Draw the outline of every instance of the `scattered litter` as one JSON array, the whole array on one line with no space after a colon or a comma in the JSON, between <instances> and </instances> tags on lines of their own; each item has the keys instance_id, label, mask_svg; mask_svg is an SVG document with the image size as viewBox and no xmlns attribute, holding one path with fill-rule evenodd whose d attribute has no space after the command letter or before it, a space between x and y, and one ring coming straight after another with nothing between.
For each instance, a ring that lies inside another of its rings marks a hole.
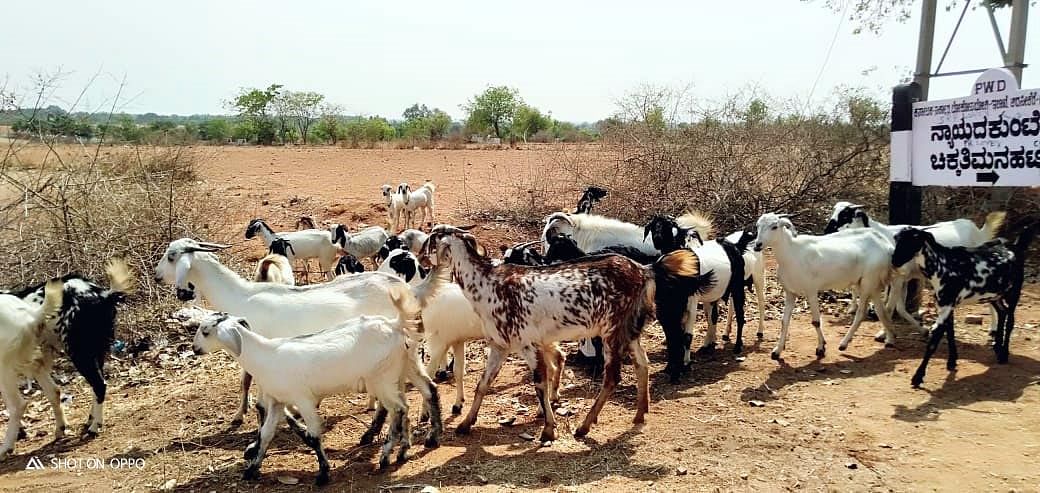
<instances>
[{"instance_id":1,"label":"scattered litter","mask_svg":"<svg viewBox=\"0 0 1040 493\"><path fill-rule=\"evenodd\" d=\"M439 493L439 489L433 486L425 486L421 491L420 489L420 493Z\"/></svg>"},{"instance_id":2,"label":"scattered litter","mask_svg":"<svg viewBox=\"0 0 1040 493\"><path fill-rule=\"evenodd\" d=\"M968 315L964 317L965 324L980 325L983 323L983 317L980 315Z\"/></svg>"},{"instance_id":3,"label":"scattered litter","mask_svg":"<svg viewBox=\"0 0 1040 493\"><path fill-rule=\"evenodd\" d=\"M847 374L852 374L852 370L846 369L843 369L839 370L839 373L849 375Z\"/></svg>"},{"instance_id":4,"label":"scattered litter","mask_svg":"<svg viewBox=\"0 0 1040 493\"><path fill-rule=\"evenodd\" d=\"M294 485L299 484L299 479L294 477L288 476L278 476L277 481L282 484L289 485Z\"/></svg>"},{"instance_id":5,"label":"scattered litter","mask_svg":"<svg viewBox=\"0 0 1040 493\"><path fill-rule=\"evenodd\" d=\"M688 474L688 472L687 468L683 467L678 467L676 471L676 475L680 476L684 476Z\"/></svg>"},{"instance_id":6,"label":"scattered litter","mask_svg":"<svg viewBox=\"0 0 1040 493\"><path fill-rule=\"evenodd\" d=\"M172 491L176 487L177 483L177 479L169 479L160 486L159 489L161 491Z\"/></svg>"},{"instance_id":7,"label":"scattered litter","mask_svg":"<svg viewBox=\"0 0 1040 493\"><path fill-rule=\"evenodd\" d=\"M749 405L753 407L764 407L765 405L766 404L762 401L758 400L751 400L747 402L750 404Z\"/></svg>"},{"instance_id":8,"label":"scattered litter","mask_svg":"<svg viewBox=\"0 0 1040 493\"><path fill-rule=\"evenodd\" d=\"M530 441L534 440L534 436L526 432L519 434L520 438L524 440Z\"/></svg>"},{"instance_id":9,"label":"scattered litter","mask_svg":"<svg viewBox=\"0 0 1040 493\"><path fill-rule=\"evenodd\" d=\"M845 464L846 467L851 470L855 470L858 469L858 464L854 462L849 462Z\"/></svg>"},{"instance_id":10,"label":"scattered litter","mask_svg":"<svg viewBox=\"0 0 1040 493\"><path fill-rule=\"evenodd\" d=\"M786 427L790 425L790 422L781 418L775 418L770 421L772 423L778 424L781 426Z\"/></svg>"},{"instance_id":11,"label":"scattered litter","mask_svg":"<svg viewBox=\"0 0 1040 493\"><path fill-rule=\"evenodd\" d=\"M515 415L510 417L505 417L501 418L498 420L498 424L502 426L511 426L515 423L516 419Z\"/></svg>"},{"instance_id":12,"label":"scattered litter","mask_svg":"<svg viewBox=\"0 0 1040 493\"><path fill-rule=\"evenodd\" d=\"M562 417L565 417L570 415L574 413L567 407L561 407L555 410L556 414Z\"/></svg>"},{"instance_id":13,"label":"scattered litter","mask_svg":"<svg viewBox=\"0 0 1040 493\"><path fill-rule=\"evenodd\" d=\"M880 448L890 449L894 447L890 444L885 443L881 443L877 446Z\"/></svg>"}]
</instances>

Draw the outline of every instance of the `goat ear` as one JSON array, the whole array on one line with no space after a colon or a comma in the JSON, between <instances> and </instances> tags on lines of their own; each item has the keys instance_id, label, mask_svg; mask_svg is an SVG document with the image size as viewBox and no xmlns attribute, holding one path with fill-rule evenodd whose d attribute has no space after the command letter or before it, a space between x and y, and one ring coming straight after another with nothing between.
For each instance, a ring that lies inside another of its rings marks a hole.
<instances>
[{"instance_id":1,"label":"goat ear","mask_svg":"<svg viewBox=\"0 0 1040 493\"><path fill-rule=\"evenodd\" d=\"M210 251L210 252L214 251L223 250L231 247L229 245L221 244L206 242L198 242L199 246L202 247L202 251Z\"/></svg>"},{"instance_id":2,"label":"goat ear","mask_svg":"<svg viewBox=\"0 0 1040 493\"><path fill-rule=\"evenodd\" d=\"M862 210L857 208L856 210L855 217L862 219L863 223L865 227L869 227L869 218L866 212L862 211ZM859 207L863 207L861 206L856 206Z\"/></svg>"},{"instance_id":3,"label":"goat ear","mask_svg":"<svg viewBox=\"0 0 1040 493\"><path fill-rule=\"evenodd\" d=\"M677 227L673 226L671 229L672 236L674 237L678 236L678 232L679 232Z\"/></svg>"},{"instance_id":4,"label":"goat ear","mask_svg":"<svg viewBox=\"0 0 1040 493\"><path fill-rule=\"evenodd\" d=\"M220 341L225 344L228 351L232 353L233 356L237 357L241 355L242 349L242 337L238 328L238 324L231 325L219 324L217 330L217 336Z\"/></svg>"},{"instance_id":5,"label":"goat ear","mask_svg":"<svg viewBox=\"0 0 1040 493\"><path fill-rule=\"evenodd\" d=\"M644 228L644 238L643 236L644 242L647 238L651 233L651 223L648 223Z\"/></svg>"}]
</instances>

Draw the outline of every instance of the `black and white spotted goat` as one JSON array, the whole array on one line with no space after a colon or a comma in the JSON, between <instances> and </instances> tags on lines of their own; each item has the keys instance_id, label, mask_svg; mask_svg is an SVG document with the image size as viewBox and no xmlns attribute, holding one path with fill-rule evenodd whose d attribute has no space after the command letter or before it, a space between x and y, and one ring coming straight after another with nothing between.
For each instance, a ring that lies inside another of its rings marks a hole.
<instances>
[{"instance_id":1,"label":"black and white spotted goat","mask_svg":"<svg viewBox=\"0 0 1040 493\"><path fill-rule=\"evenodd\" d=\"M78 274L69 274L59 278L63 284L63 302L53 331L43 334L42 341L45 347L45 358L51 358L61 350L69 357L77 371L84 377L93 390L95 399L82 433L91 436L96 436L103 426L102 404L105 400L107 387L103 369L105 360L114 338L117 309L134 289L134 280L125 262L114 259L107 264L106 272L109 282L108 288ZM36 304L43 304L45 300L45 282L30 287L7 293Z\"/></svg>"},{"instance_id":2,"label":"black and white spotted goat","mask_svg":"<svg viewBox=\"0 0 1040 493\"><path fill-rule=\"evenodd\" d=\"M956 369L957 353L954 331L954 308L961 303L989 303L996 312L998 320L994 334L994 349L998 363L1007 363L1009 355L1009 343L1014 324L1014 313L1020 297L1023 280L1024 255L1036 232L1036 224L1025 229L1014 244L1008 247L1003 239L992 240L974 248L942 246L928 230L908 228L895 234L895 250L892 257L892 266L898 268L913 260L931 284L936 297L938 311L936 321L930 332L923 360L910 381L914 387L919 387L923 380L928 362L945 334L949 349L947 369L951 371Z\"/></svg>"}]
</instances>

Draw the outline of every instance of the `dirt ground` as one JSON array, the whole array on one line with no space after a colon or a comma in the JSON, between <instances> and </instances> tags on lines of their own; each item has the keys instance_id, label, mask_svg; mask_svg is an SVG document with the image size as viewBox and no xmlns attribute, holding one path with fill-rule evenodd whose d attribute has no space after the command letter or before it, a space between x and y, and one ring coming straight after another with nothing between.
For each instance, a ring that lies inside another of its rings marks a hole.
<instances>
[{"instance_id":1,"label":"dirt ground","mask_svg":"<svg viewBox=\"0 0 1040 493\"><path fill-rule=\"evenodd\" d=\"M659 372L664 368L663 335L655 322L644 333L651 359L651 408L645 425L633 426L635 384L631 366L623 368L624 381L585 440L571 437L599 389L599 376L573 364L563 379L563 398L572 415L558 417L561 438L547 448L520 436L539 433L534 392L522 361L511 359L496 382L471 436L453 434L458 418L449 414L455 391L451 383L440 384L447 431L440 449L424 450L418 438L410 461L385 472L374 471L378 448L355 446L371 415L364 411L365 396L329 398L322 407L328 429L324 441L333 469L330 491L418 491L428 485L447 491L494 490L590 491L1040 491L1040 428L1036 418L1040 403L1040 286L1029 284L1019 309L1010 365L995 365L984 326L965 324L965 315L988 313L981 307L965 307L956 314L961 361L957 372L946 372L944 344L930 366L923 389L913 390L908 383L924 349L922 339L900 324L896 349L886 349L871 339L879 323L864 323L846 353L837 352L837 343L850 322L842 304L824 304L828 353L821 361L814 358L815 336L804 304L796 313L783 363L768 358L778 333L781 298L770 266L764 341L754 340L756 307L749 302L745 355L735 356L726 348L697 359L680 385L671 385ZM225 355L191 356L189 334L174 331L169 345L110 365L105 431L95 440L72 439L53 444L51 412L40 395L30 404L29 439L18 443L15 455L0 463L0 490L19 491L293 491L310 489L318 467L312 453L291 432L280 431L264 464L260 482L242 482L242 451L252 439L255 414L238 430L227 426L237 404L237 365ZM442 151L249 148L207 149L211 155L199 171L217 193L227 193L244 204L243 218L267 217L277 229L290 227L301 212L332 222L383 224L379 184L432 179L437 185L437 221L472 224L465 211L492 195L496 177L536 171L544 151ZM533 231L494 221L480 224L476 234L488 247L532 237ZM84 423L90 402L89 387L75 374L63 390L71 399L66 406L71 423ZM467 405L483 366L483 347L472 343L467 353ZM43 470L25 470L31 457L42 460ZM499 417L515 417L513 427L499 426ZM935 311L929 302L924 317L931 321ZM263 253L259 239L248 255Z\"/></svg>"}]
</instances>

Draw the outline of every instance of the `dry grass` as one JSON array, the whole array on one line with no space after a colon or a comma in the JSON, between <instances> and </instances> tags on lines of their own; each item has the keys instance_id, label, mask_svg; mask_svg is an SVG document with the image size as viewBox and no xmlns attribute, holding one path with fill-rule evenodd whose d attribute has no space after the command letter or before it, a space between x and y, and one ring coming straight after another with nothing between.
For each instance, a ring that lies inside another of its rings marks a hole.
<instances>
[{"instance_id":1,"label":"dry grass","mask_svg":"<svg viewBox=\"0 0 1040 493\"><path fill-rule=\"evenodd\" d=\"M211 241L227 240L229 203L211 195L196 178L195 167L202 156L199 150L183 147L99 147L89 149L47 144L23 145L12 143L8 148L0 173L0 286L24 285L72 272L78 272L102 281L105 261L113 257L125 258L136 275L139 291L136 297L150 303L133 303L119 327L131 333L120 334L120 338L135 338L162 329L156 325L173 305L166 287L157 286L152 276L156 260L171 240L186 236L202 236Z\"/></svg>"}]
</instances>

